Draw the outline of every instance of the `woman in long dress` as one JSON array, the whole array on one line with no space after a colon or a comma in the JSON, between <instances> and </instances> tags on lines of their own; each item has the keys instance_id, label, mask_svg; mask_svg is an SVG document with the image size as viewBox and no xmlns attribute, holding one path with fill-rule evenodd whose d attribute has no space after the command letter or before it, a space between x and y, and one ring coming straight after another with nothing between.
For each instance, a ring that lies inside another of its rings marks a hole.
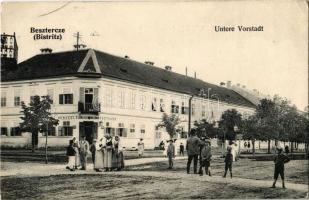
<instances>
[{"instance_id":1,"label":"woman in long dress","mask_svg":"<svg viewBox=\"0 0 309 200\"><path fill-rule=\"evenodd\" d=\"M75 169L77 169L81 164L79 150L79 143L75 137L73 139L73 147L76 153L75 156Z\"/></svg>"},{"instance_id":2,"label":"woman in long dress","mask_svg":"<svg viewBox=\"0 0 309 200\"><path fill-rule=\"evenodd\" d=\"M143 140L141 137L140 142L139 140L137 147L138 145L138 156L141 157L143 156L144 149L144 145Z\"/></svg>"},{"instance_id":3,"label":"woman in long dress","mask_svg":"<svg viewBox=\"0 0 309 200\"><path fill-rule=\"evenodd\" d=\"M105 171L111 171L112 167L112 162L113 148L113 144L112 137L108 134L106 134L105 137L106 138L104 146L104 160L103 164L104 164Z\"/></svg>"},{"instance_id":4,"label":"woman in long dress","mask_svg":"<svg viewBox=\"0 0 309 200\"><path fill-rule=\"evenodd\" d=\"M102 137L99 142L96 145L95 160L94 167L95 171L102 171L100 170L104 168L103 162L103 159L104 155L103 150L104 142Z\"/></svg>"},{"instance_id":5,"label":"woman in long dress","mask_svg":"<svg viewBox=\"0 0 309 200\"><path fill-rule=\"evenodd\" d=\"M114 150L112 162L112 168L117 170L118 171L119 171L124 168L124 158L122 148L121 142L119 136L115 136L114 143L113 141Z\"/></svg>"}]
</instances>

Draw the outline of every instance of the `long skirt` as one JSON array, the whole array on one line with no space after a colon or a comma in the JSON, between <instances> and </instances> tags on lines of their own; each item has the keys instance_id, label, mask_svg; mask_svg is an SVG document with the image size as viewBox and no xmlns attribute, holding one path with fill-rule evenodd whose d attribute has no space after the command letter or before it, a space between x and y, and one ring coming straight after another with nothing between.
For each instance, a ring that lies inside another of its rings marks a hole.
<instances>
[{"instance_id":1,"label":"long skirt","mask_svg":"<svg viewBox=\"0 0 309 200\"><path fill-rule=\"evenodd\" d=\"M113 151L111 150L106 150L105 148L104 153L104 159L103 164L104 168L111 168L112 166L112 159Z\"/></svg>"},{"instance_id":2,"label":"long skirt","mask_svg":"<svg viewBox=\"0 0 309 200\"><path fill-rule=\"evenodd\" d=\"M122 152L116 153L116 151L113 155L112 162L112 168L120 169L124 168L124 157Z\"/></svg>"},{"instance_id":3,"label":"long skirt","mask_svg":"<svg viewBox=\"0 0 309 200\"><path fill-rule=\"evenodd\" d=\"M79 167L81 164L80 158L80 154L78 148L74 148L76 152L75 157L75 167Z\"/></svg>"},{"instance_id":4,"label":"long skirt","mask_svg":"<svg viewBox=\"0 0 309 200\"><path fill-rule=\"evenodd\" d=\"M75 163L75 156L68 156L68 166L70 169L74 169Z\"/></svg>"},{"instance_id":5,"label":"long skirt","mask_svg":"<svg viewBox=\"0 0 309 200\"><path fill-rule=\"evenodd\" d=\"M103 151L101 150L96 150L95 153L95 159L94 168L97 169L102 169L104 167L103 162Z\"/></svg>"}]
</instances>

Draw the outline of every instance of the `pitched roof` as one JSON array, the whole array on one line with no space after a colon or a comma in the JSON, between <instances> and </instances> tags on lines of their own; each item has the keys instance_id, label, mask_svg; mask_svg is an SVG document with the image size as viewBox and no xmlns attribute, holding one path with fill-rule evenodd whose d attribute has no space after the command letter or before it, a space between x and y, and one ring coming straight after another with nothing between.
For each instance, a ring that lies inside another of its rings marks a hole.
<instances>
[{"instance_id":1,"label":"pitched roof","mask_svg":"<svg viewBox=\"0 0 309 200\"><path fill-rule=\"evenodd\" d=\"M91 50L86 50L74 51L37 55L29 59L18 64L18 69L1 74L2 81L9 81L26 80L51 77L72 75L75 76L82 76L91 74L95 74L98 76L109 77L142 84L172 91L189 94L198 94L201 89L212 88L209 94L218 94L220 101L251 107L256 107L252 103L245 98L234 91L229 89L205 82L199 79L194 78L182 75L177 73L129 59L116 56L100 51L89 49ZM88 60L91 55L92 61ZM215 95L212 99L216 99Z\"/></svg>"}]
</instances>

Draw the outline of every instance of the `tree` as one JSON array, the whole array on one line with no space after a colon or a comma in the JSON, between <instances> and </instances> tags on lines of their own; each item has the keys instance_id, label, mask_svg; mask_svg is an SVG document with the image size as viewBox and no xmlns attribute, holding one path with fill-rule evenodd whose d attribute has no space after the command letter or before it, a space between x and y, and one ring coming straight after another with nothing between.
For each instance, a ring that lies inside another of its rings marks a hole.
<instances>
[{"instance_id":1,"label":"tree","mask_svg":"<svg viewBox=\"0 0 309 200\"><path fill-rule=\"evenodd\" d=\"M229 109L231 110L227 110L223 113L219 122L219 132L218 137L223 140L235 140L236 136L236 133L234 129L236 125L237 126L239 127L241 124L242 119L242 115L235 109Z\"/></svg>"},{"instance_id":2,"label":"tree","mask_svg":"<svg viewBox=\"0 0 309 200\"><path fill-rule=\"evenodd\" d=\"M194 127L195 125L197 131L197 135L198 137L202 137L213 138L217 136L217 131L215 127L214 128L214 123L209 123L206 119L202 119L202 120L194 122Z\"/></svg>"},{"instance_id":3,"label":"tree","mask_svg":"<svg viewBox=\"0 0 309 200\"><path fill-rule=\"evenodd\" d=\"M164 113L162 117L162 119L161 123L158 124L157 127L165 127L166 130L170 137L170 139L173 139L176 135L176 133L180 130L176 128L178 127L176 126L180 123L180 119L177 115L173 114L169 116L165 113Z\"/></svg>"},{"instance_id":4,"label":"tree","mask_svg":"<svg viewBox=\"0 0 309 200\"><path fill-rule=\"evenodd\" d=\"M32 136L32 150L34 153L34 150L38 143L38 135L39 131L46 132L47 135L48 128L58 125L59 121L51 116L50 109L51 99L47 96L42 96L42 100L39 96L35 95L32 99L28 107L24 102L21 103L22 109L21 113L24 115L21 117L22 121L20 124L21 131L30 132Z\"/></svg>"},{"instance_id":5,"label":"tree","mask_svg":"<svg viewBox=\"0 0 309 200\"><path fill-rule=\"evenodd\" d=\"M240 130L243 135L243 139L248 140L250 140L252 143L252 153L255 154L255 140L259 139L261 138L260 131L258 125L258 120L256 116L254 115L248 118L243 120L241 126Z\"/></svg>"},{"instance_id":6,"label":"tree","mask_svg":"<svg viewBox=\"0 0 309 200\"><path fill-rule=\"evenodd\" d=\"M259 132L260 130L260 139L263 140L267 140L268 142L268 153L270 153L270 141L273 139L277 140L279 138L279 134L281 127L279 126L281 126L279 122L279 110L274 100L266 99L262 99L257 107L256 111L256 115L258 122L257 121L258 127Z\"/></svg>"}]
</instances>

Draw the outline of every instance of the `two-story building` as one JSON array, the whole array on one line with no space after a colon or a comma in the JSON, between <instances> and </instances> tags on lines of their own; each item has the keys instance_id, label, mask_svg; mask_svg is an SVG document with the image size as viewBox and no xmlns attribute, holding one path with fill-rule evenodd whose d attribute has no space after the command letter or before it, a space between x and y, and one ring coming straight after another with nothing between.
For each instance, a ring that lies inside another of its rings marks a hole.
<instances>
[{"instance_id":1,"label":"two-story building","mask_svg":"<svg viewBox=\"0 0 309 200\"><path fill-rule=\"evenodd\" d=\"M226 109L236 109L245 116L254 113L255 107L251 102L232 90L202 81L202 80L190 77L173 72L170 67L163 68L155 67L150 63L146 64L135 61L127 57L121 57L91 49L84 50L53 53L49 51L34 56L18 64L17 68L4 71L1 75L1 146L26 146L31 144L31 137L29 133L22 133L19 128L22 101L28 104L34 95L49 95L53 101L51 109L53 116L59 120L59 125L48 130L48 146L65 146L72 137L80 138L85 135L88 141L92 142L93 138L102 138L105 132L120 136L124 146L128 148L135 148L140 138L144 139L146 148L154 148L163 140L169 138L163 128L155 128L161 120L163 113L180 115L181 121L179 127L183 130L178 136L178 142L185 139L188 131L189 105L189 99L193 96L191 104L192 128L194 121L205 118L210 121L217 121ZM43 146L45 142L44 133L39 135L39 146ZM204 91L204 97L197 95Z\"/></svg>"}]
</instances>

